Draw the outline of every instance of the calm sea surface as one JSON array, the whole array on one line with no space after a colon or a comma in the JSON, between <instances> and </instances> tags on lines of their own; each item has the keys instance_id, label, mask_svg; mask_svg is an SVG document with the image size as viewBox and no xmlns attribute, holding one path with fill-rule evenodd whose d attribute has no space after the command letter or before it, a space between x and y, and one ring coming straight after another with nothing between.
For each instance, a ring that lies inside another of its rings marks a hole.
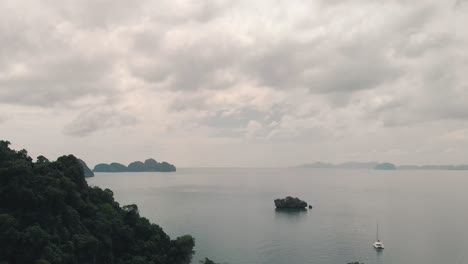
<instances>
[{"instance_id":1,"label":"calm sea surface","mask_svg":"<svg viewBox=\"0 0 468 264\"><path fill-rule=\"evenodd\" d=\"M234 169L228 168L198 169L180 169L175 173L97 173L95 177L88 179L88 184L113 189L115 198L121 205L137 203L141 214L160 226L172 237L191 233L197 239L193 264L206 256L218 262L226 262L232 264L345 264L352 261L359 261L369 264L455 264L468 263L468 171L391 171L282 168L278 169ZM275 211L273 200L287 195L298 196L315 207L305 212L288 213ZM371 247L376 238L376 222L380 225L380 237L387 248L379 254Z\"/></svg>"}]
</instances>

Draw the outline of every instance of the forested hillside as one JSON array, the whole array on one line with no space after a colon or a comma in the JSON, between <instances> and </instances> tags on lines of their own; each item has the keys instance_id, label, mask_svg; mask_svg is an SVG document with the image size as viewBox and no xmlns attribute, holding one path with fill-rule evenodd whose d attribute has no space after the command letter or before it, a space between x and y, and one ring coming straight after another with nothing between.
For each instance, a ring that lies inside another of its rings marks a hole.
<instances>
[{"instance_id":1,"label":"forested hillside","mask_svg":"<svg viewBox=\"0 0 468 264\"><path fill-rule=\"evenodd\" d=\"M193 253L194 239L188 235L172 240L158 225L152 224L145 218L140 216L137 205L120 206L114 199L112 190L88 186L83 174L83 170L78 160L72 155L59 157L56 161L50 161L41 155L34 163L25 150L16 151L9 148L9 142L0 140L0 264L26 263L45 264L74 263L78 264L95 263L131 264L156 263L178 264L189 263Z\"/></svg>"}]
</instances>

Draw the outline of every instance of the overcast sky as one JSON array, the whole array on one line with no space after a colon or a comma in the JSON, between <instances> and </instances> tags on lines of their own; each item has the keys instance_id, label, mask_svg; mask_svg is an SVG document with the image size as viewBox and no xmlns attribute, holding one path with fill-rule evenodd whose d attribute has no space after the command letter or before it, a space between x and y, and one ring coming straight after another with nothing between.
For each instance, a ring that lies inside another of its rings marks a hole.
<instances>
[{"instance_id":1,"label":"overcast sky","mask_svg":"<svg viewBox=\"0 0 468 264\"><path fill-rule=\"evenodd\" d=\"M468 2L461 0L337 0L295 1L287 0L185 1L47 0L41 1L1 0L0 8L0 138L11 141L14 148L27 148L33 158L41 154L53 159L61 155L73 153L93 166L97 163L116 161L126 164L151 157L172 162L179 166L288 166L307 162L386 161L402 164L449 164L468 163L468 29Z\"/></svg>"}]
</instances>

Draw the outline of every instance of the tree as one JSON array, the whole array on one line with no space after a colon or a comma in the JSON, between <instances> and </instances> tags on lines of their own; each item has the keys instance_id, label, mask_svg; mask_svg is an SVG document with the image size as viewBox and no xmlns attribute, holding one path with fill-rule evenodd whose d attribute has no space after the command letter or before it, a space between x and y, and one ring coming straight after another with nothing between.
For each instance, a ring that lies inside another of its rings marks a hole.
<instances>
[{"instance_id":1,"label":"tree","mask_svg":"<svg viewBox=\"0 0 468 264\"><path fill-rule=\"evenodd\" d=\"M184 236L173 240L158 226L141 217L137 205L120 206L114 199L112 190L88 186L83 174L83 168L78 160L73 155L63 156L52 162L41 156L34 163L25 150L16 151L9 148L10 142L0 140L0 263L14 264L18 263L53 264L69 263L74 264L102 263L131 264L139 263L184 264L189 263L193 253L194 239L190 236Z\"/></svg>"}]
</instances>

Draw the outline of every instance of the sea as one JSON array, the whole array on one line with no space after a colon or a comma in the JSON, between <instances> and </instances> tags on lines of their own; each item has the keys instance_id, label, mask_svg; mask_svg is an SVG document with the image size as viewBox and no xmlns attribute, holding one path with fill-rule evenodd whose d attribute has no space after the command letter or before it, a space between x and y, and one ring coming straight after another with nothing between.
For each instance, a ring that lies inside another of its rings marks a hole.
<instances>
[{"instance_id":1,"label":"sea","mask_svg":"<svg viewBox=\"0 0 468 264\"><path fill-rule=\"evenodd\" d=\"M196 242L193 264L207 257L219 263L242 264L345 264L351 262L359 262L367 264L468 264L468 171L406 170L386 171L351 169L271 168L180 168L177 172L169 173L148 172L136 173L96 173L95 177L87 179L89 185L112 189L115 198L121 205L137 204L141 215L162 227L172 238L191 233ZM286 196L300 197L314 207L305 211L275 211L274 200ZM380 240L385 244L385 250L378 252L372 246L377 238L377 225Z\"/></svg>"}]
</instances>

